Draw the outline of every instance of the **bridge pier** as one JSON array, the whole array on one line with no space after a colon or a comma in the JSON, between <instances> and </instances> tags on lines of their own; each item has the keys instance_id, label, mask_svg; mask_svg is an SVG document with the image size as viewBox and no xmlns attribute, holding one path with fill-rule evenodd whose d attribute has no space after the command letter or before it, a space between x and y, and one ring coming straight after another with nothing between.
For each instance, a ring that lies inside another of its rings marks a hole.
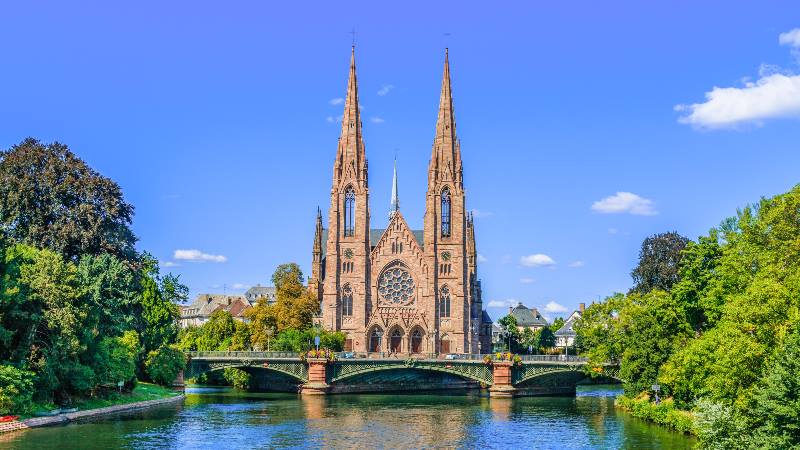
<instances>
[{"instance_id":1,"label":"bridge pier","mask_svg":"<svg viewBox=\"0 0 800 450\"><path fill-rule=\"evenodd\" d=\"M506 398L513 397L516 390L512 382L512 376L513 362L509 361L494 361L492 366L493 378L493 384L489 389L490 397L497 398Z\"/></svg>"},{"instance_id":2,"label":"bridge pier","mask_svg":"<svg viewBox=\"0 0 800 450\"><path fill-rule=\"evenodd\" d=\"M173 381L172 386L172 390L180 392L184 392L185 390L184 370L180 370L176 376L176 379Z\"/></svg>"},{"instance_id":3,"label":"bridge pier","mask_svg":"<svg viewBox=\"0 0 800 450\"><path fill-rule=\"evenodd\" d=\"M328 393L330 389L330 386L327 382L327 373L328 361L324 358L307 358L308 370L308 382L302 385L300 392L303 395L324 395Z\"/></svg>"}]
</instances>

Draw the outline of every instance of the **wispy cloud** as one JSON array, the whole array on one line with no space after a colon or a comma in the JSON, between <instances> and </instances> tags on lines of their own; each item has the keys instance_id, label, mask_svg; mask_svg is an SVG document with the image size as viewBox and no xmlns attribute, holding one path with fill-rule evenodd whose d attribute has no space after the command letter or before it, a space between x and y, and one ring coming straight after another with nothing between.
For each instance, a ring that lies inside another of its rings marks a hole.
<instances>
[{"instance_id":1,"label":"wispy cloud","mask_svg":"<svg viewBox=\"0 0 800 450\"><path fill-rule=\"evenodd\" d=\"M610 235L614 235L618 234L619 230L615 228L610 228L607 230Z\"/></svg>"},{"instance_id":2,"label":"wispy cloud","mask_svg":"<svg viewBox=\"0 0 800 450\"><path fill-rule=\"evenodd\" d=\"M234 283L232 286L233 289L238 290L242 290L246 288L248 286L242 283Z\"/></svg>"},{"instance_id":3,"label":"wispy cloud","mask_svg":"<svg viewBox=\"0 0 800 450\"><path fill-rule=\"evenodd\" d=\"M543 254L533 254L529 255L520 257L520 264L527 267L532 267L551 266L556 264L554 260L550 256Z\"/></svg>"},{"instance_id":4,"label":"wispy cloud","mask_svg":"<svg viewBox=\"0 0 800 450\"><path fill-rule=\"evenodd\" d=\"M177 263L172 261L164 261L159 263L162 268L165 268L178 267L181 265Z\"/></svg>"},{"instance_id":5,"label":"wispy cloud","mask_svg":"<svg viewBox=\"0 0 800 450\"><path fill-rule=\"evenodd\" d=\"M531 284L535 282L535 279L533 278L528 277L524 277L519 279L520 283L525 284Z\"/></svg>"},{"instance_id":6,"label":"wispy cloud","mask_svg":"<svg viewBox=\"0 0 800 450\"><path fill-rule=\"evenodd\" d=\"M579 260L570 262L568 266L572 268L579 268L584 266L585 264L583 261Z\"/></svg>"},{"instance_id":7,"label":"wispy cloud","mask_svg":"<svg viewBox=\"0 0 800 450\"><path fill-rule=\"evenodd\" d=\"M684 114L678 118L679 123L687 124L699 129L708 129L735 128L742 125L750 124L761 126L767 119L800 117L800 76L772 65L762 64L759 71L759 79L753 82L747 80L742 87L713 87L710 91L705 93L705 101L701 103L675 105L674 110ZM796 28L779 35L779 44L789 46L794 57L800 62L800 28Z\"/></svg>"},{"instance_id":8,"label":"wispy cloud","mask_svg":"<svg viewBox=\"0 0 800 450\"><path fill-rule=\"evenodd\" d=\"M561 313L569 311L566 307L554 301L549 301L542 310L545 312L552 313Z\"/></svg>"},{"instance_id":9,"label":"wispy cloud","mask_svg":"<svg viewBox=\"0 0 800 450\"><path fill-rule=\"evenodd\" d=\"M383 85L380 90L377 91L377 95L382 96L384 96L388 94L394 87L394 86L390 84L388 85Z\"/></svg>"},{"instance_id":10,"label":"wispy cloud","mask_svg":"<svg viewBox=\"0 0 800 450\"><path fill-rule=\"evenodd\" d=\"M482 254L478 254L477 257L477 261L483 263L489 262L488 261L488 259L484 256Z\"/></svg>"},{"instance_id":11,"label":"wispy cloud","mask_svg":"<svg viewBox=\"0 0 800 450\"><path fill-rule=\"evenodd\" d=\"M492 212L479 210L474 208L471 212L475 218L484 218L492 216L493 214Z\"/></svg>"},{"instance_id":12,"label":"wispy cloud","mask_svg":"<svg viewBox=\"0 0 800 450\"><path fill-rule=\"evenodd\" d=\"M376 124L381 124L385 122L385 120L384 119L380 117L375 116L370 118L370 122Z\"/></svg>"},{"instance_id":13,"label":"wispy cloud","mask_svg":"<svg viewBox=\"0 0 800 450\"><path fill-rule=\"evenodd\" d=\"M216 255L205 253L196 249L179 249L174 252L173 259L191 262L206 262L223 263L227 261L226 257L222 255Z\"/></svg>"},{"instance_id":14,"label":"wispy cloud","mask_svg":"<svg viewBox=\"0 0 800 450\"><path fill-rule=\"evenodd\" d=\"M334 98L330 100L329 99L329 104L332 105L338 105L343 103L344 102L344 98L340 98L340 97L338 98Z\"/></svg>"},{"instance_id":15,"label":"wispy cloud","mask_svg":"<svg viewBox=\"0 0 800 450\"><path fill-rule=\"evenodd\" d=\"M593 203L591 209L597 212L607 214L614 214L625 213L635 215L651 216L658 214L653 201L630 192L617 192L615 195L604 198Z\"/></svg>"},{"instance_id":16,"label":"wispy cloud","mask_svg":"<svg viewBox=\"0 0 800 450\"><path fill-rule=\"evenodd\" d=\"M498 308L505 307L511 307L516 306L519 302L515 299L496 299L488 302L488 307Z\"/></svg>"}]
</instances>

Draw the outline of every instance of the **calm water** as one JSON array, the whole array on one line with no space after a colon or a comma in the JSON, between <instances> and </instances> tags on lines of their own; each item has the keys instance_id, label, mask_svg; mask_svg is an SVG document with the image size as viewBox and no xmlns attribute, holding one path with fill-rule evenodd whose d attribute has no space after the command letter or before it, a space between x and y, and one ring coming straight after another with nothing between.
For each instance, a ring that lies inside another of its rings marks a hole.
<instances>
[{"instance_id":1,"label":"calm water","mask_svg":"<svg viewBox=\"0 0 800 450\"><path fill-rule=\"evenodd\" d=\"M580 389L577 397L494 399L477 396L421 395L348 395L308 398L285 394L245 394L213 389L191 389L184 404L115 416L89 422L32 430L10 435L0 435L0 448L37 449L108 449L119 448L142 449L191 448L203 449L248 448L514 448L570 449L591 448L678 449L691 448L694 442L686 437L640 421L614 409L613 396L619 393L618 387L588 386Z\"/></svg>"}]
</instances>

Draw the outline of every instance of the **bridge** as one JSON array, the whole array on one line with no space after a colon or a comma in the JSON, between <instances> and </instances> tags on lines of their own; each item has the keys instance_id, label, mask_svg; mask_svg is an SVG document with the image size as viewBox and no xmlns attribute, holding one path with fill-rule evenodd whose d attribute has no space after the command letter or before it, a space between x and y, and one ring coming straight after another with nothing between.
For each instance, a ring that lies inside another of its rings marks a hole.
<instances>
[{"instance_id":1,"label":"bridge","mask_svg":"<svg viewBox=\"0 0 800 450\"><path fill-rule=\"evenodd\" d=\"M339 353L330 358L302 358L293 352L235 352L214 351L210 352L189 352L189 360L184 376L192 379L206 372L231 368L244 370L256 378L258 389L294 391L309 395L362 392L410 391L448 389L488 389L492 397L504 397L531 395L574 395L578 384L591 381L599 377L606 380L619 381L617 367L609 365L599 368L588 368L586 358L560 355L520 355L510 360L498 360L492 355L452 355L450 360L442 355L417 355L413 357L382 353Z\"/></svg>"}]
</instances>

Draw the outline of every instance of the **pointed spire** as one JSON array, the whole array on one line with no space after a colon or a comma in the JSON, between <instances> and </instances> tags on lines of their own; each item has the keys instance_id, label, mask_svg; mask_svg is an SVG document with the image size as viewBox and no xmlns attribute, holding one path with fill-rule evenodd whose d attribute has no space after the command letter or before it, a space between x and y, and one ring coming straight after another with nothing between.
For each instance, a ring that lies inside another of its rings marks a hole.
<instances>
[{"instance_id":1,"label":"pointed spire","mask_svg":"<svg viewBox=\"0 0 800 450\"><path fill-rule=\"evenodd\" d=\"M323 227L321 210L318 206L315 228L315 234L314 239L313 252L314 260L317 261L318 259L318 255L321 254L322 247L322 243Z\"/></svg>"},{"instance_id":2,"label":"pointed spire","mask_svg":"<svg viewBox=\"0 0 800 450\"><path fill-rule=\"evenodd\" d=\"M389 217L391 218L393 214L399 210L399 193L398 189L397 166L396 156L395 158L394 163L393 178L391 196Z\"/></svg>"},{"instance_id":3,"label":"pointed spire","mask_svg":"<svg viewBox=\"0 0 800 450\"><path fill-rule=\"evenodd\" d=\"M366 178L366 162L364 146L362 138L362 125L360 115L355 59L354 45L351 50L350 69L342 119L342 126L339 145L339 153L337 159L337 164L340 170L347 173L348 166L354 171L353 175L360 180Z\"/></svg>"},{"instance_id":4,"label":"pointed spire","mask_svg":"<svg viewBox=\"0 0 800 450\"><path fill-rule=\"evenodd\" d=\"M440 101L436 127L436 131L429 170L433 172L447 171L454 180L460 182L461 167L460 146L456 133L456 124L453 104L449 61L449 50L446 49L440 97Z\"/></svg>"}]
</instances>

